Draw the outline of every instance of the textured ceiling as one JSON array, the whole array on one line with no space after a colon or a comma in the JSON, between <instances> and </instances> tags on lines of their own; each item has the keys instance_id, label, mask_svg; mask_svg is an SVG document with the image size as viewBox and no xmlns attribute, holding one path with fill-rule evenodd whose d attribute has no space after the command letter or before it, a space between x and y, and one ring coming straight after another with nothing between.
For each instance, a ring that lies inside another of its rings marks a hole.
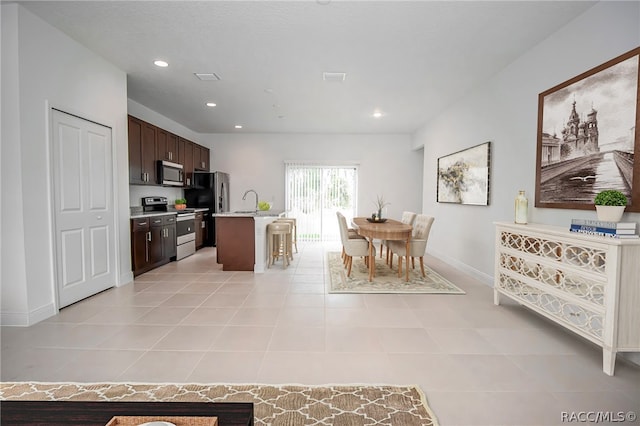
<instances>
[{"instance_id":1,"label":"textured ceiling","mask_svg":"<svg viewBox=\"0 0 640 426\"><path fill-rule=\"evenodd\" d=\"M316 133L411 133L444 108L590 7L594 2L568 1L505 2L481 1L308 1L125 1L69 1L17 2L128 73L128 97L199 133L235 133L234 124L244 125L241 132ZM348 73L345 82L322 81L324 71ZM216 72L221 81L200 81L193 75L197 73ZM151 63L160 57L171 65L161 70ZM376 108L384 111L383 118L374 119L370 116ZM216 108L205 107L207 101L216 102Z\"/></svg>"}]
</instances>

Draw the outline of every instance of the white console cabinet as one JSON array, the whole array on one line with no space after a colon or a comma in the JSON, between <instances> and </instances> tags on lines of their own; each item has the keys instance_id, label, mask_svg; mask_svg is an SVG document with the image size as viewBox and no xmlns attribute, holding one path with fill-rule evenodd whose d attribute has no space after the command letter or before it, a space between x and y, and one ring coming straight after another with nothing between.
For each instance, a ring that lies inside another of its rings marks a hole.
<instances>
[{"instance_id":1,"label":"white console cabinet","mask_svg":"<svg viewBox=\"0 0 640 426\"><path fill-rule=\"evenodd\" d=\"M494 303L499 304L502 294L543 315L562 326L603 347L603 371L610 376L614 374L616 352L640 352L640 239L619 239L574 233L560 227L535 224L522 225L500 222L496 224L496 245Z\"/></svg>"}]
</instances>

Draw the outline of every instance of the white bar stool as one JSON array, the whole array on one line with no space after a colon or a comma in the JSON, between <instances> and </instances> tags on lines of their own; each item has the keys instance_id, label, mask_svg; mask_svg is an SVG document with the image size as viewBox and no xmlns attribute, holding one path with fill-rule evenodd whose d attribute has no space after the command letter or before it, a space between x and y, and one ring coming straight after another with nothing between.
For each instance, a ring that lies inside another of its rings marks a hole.
<instances>
[{"instance_id":1,"label":"white bar stool","mask_svg":"<svg viewBox=\"0 0 640 426\"><path fill-rule=\"evenodd\" d=\"M297 233L296 218L279 218L274 222L285 223L289 223L291 227L291 236L290 240L289 252L291 260L293 260L293 248L295 245L295 252L298 253L297 244Z\"/></svg>"},{"instance_id":2,"label":"white bar stool","mask_svg":"<svg viewBox=\"0 0 640 426\"><path fill-rule=\"evenodd\" d=\"M275 221L267 225L267 230L268 250L269 256L268 267L270 267L280 255L280 251L282 250L283 262L283 268L286 268L289 264L291 254L289 253L291 245L291 223Z\"/></svg>"}]
</instances>

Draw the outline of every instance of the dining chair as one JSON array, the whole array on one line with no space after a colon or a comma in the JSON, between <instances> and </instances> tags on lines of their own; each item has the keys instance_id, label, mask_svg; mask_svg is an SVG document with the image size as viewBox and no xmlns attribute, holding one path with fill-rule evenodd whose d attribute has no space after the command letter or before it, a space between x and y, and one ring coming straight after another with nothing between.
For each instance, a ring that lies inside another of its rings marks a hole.
<instances>
[{"instance_id":1,"label":"dining chair","mask_svg":"<svg viewBox=\"0 0 640 426\"><path fill-rule=\"evenodd\" d=\"M404 211L401 218L401 222L408 225L413 226L413 224L417 215L416 213L408 211ZM386 240L382 240L380 246L380 256L382 259L382 255L383 245L388 245ZM389 252L389 247L387 246L386 255L386 262L388 265L389 261L389 257L390 250Z\"/></svg>"},{"instance_id":2,"label":"dining chair","mask_svg":"<svg viewBox=\"0 0 640 426\"><path fill-rule=\"evenodd\" d=\"M418 214L415 219L413 226L413 234L409 246L409 253L406 253L406 243L403 241L396 241L392 240L388 241L387 246L390 250L391 254L388 266L392 267L393 261L393 254L398 255L398 276L402 277L402 259L406 256L411 256L412 258L419 257L421 273L425 277L424 263L423 258L425 253L430 230L434 221L434 217Z\"/></svg>"},{"instance_id":3,"label":"dining chair","mask_svg":"<svg viewBox=\"0 0 640 426\"><path fill-rule=\"evenodd\" d=\"M347 226L348 234L348 238L353 239L365 239L365 238L357 233L357 230L348 227L348 224ZM346 256L343 248L342 250L341 257L344 263L346 264ZM340 222L340 217L344 218L345 224L346 222L346 218L340 212L336 212L339 216L338 215L338 219Z\"/></svg>"},{"instance_id":4,"label":"dining chair","mask_svg":"<svg viewBox=\"0 0 640 426\"><path fill-rule=\"evenodd\" d=\"M349 277L352 269L352 260L353 256L363 256L367 257L369 254L369 243L366 239L359 236L352 238L349 237L349 231L345 217L340 212L336 212L339 224L340 233L344 256L345 266L348 268L347 273L347 277Z\"/></svg>"}]
</instances>

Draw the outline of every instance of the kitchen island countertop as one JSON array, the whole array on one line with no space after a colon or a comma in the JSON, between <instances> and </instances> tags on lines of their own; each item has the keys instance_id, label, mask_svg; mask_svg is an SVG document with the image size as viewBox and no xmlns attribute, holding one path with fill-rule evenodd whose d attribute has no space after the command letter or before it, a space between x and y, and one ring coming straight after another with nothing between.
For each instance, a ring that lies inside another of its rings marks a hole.
<instances>
[{"instance_id":1,"label":"kitchen island countertop","mask_svg":"<svg viewBox=\"0 0 640 426\"><path fill-rule=\"evenodd\" d=\"M285 211L281 210L270 210L266 211L239 211L233 212L213 213L212 216L217 217L280 217L284 215Z\"/></svg>"}]
</instances>

